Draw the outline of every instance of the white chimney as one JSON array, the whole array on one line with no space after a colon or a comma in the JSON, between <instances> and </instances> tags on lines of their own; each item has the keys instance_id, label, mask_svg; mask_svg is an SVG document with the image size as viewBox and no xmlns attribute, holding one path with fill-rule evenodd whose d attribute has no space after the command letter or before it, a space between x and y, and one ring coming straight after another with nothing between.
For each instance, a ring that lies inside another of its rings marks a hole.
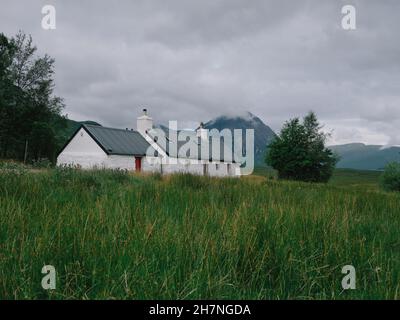
<instances>
[{"instance_id":1,"label":"white chimney","mask_svg":"<svg viewBox=\"0 0 400 320\"><path fill-rule=\"evenodd\" d=\"M204 140L207 140L208 138L208 129L205 129L204 126L203 122L201 122L199 127L198 127L196 131L197 133L197 137L199 137Z\"/></svg>"},{"instance_id":2,"label":"white chimney","mask_svg":"<svg viewBox=\"0 0 400 320\"><path fill-rule=\"evenodd\" d=\"M153 119L147 115L147 109L143 109L143 115L137 118L137 131L138 131L142 134L146 133L149 130L153 128Z\"/></svg>"}]
</instances>

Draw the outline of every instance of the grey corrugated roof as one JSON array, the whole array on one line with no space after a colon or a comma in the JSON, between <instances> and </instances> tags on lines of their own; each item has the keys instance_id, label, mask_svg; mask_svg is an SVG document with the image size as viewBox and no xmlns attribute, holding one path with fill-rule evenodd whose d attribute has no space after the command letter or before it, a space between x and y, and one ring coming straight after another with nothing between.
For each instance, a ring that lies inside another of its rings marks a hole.
<instances>
[{"instance_id":1,"label":"grey corrugated roof","mask_svg":"<svg viewBox=\"0 0 400 320\"><path fill-rule=\"evenodd\" d=\"M85 124L83 126L97 143L100 145L107 154L118 155L145 155L150 145L143 137L139 132L131 130L125 130L121 129L109 128L101 126L89 125Z\"/></svg>"},{"instance_id":2,"label":"grey corrugated roof","mask_svg":"<svg viewBox=\"0 0 400 320\"><path fill-rule=\"evenodd\" d=\"M190 154L186 154L183 158L198 160L207 160L222 161L235 162L234 155L231 146L224 145L224 141L221 137L217 137L211 138L213 136L209 136L208 141L205 141L198 137L195 131L190 131L184 130L186 136L191 136L191 139L188 141L177 141L177 145L176 148L179 154L180 148L185 145L187 147L192 144L193 149L197 149L197 155ZM159 141L154 141L170 156L174 156L170 154L170 147L172 147L174 143L169 136L169 131L161 128L156 129L148 131L147 133L152 139L160 133L156 130L162 130L164 133L167 140L164 147ZM213 146L217 139L219 139L219 149L217 154L213 154L213 147L217 147L217 144ZM202 155L202 143L209 143L205 148L207 151L207 146L209 151ZM181 158L183 157L178 154L178 157ZM229 154L225 154L226 150ZM177 134L179 133L175 132Z\"/></svg>"}]
</instances>

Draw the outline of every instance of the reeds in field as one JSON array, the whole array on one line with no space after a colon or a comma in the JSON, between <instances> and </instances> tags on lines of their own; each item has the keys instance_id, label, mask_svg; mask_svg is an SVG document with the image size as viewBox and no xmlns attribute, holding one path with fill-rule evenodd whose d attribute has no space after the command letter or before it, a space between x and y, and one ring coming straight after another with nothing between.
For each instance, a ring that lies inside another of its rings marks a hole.
<instances>
[{"instance_id":1,"label":"reeds in field","mask_svg":"<svg viewBox=\"0 0 400 320\"><path fill-rule=\"evenodd\" d=\"M7 171L0 172L0 299L32 299L36 298L79 299L119 298L124 299L245 299L356 299L398 299L400 278L400 198L398 194L341 186L285 182L262 178L244 179L218 179L186 175L162 176L158 175L138 176L119 171L85 171L63 168L38 173ZM57 273L57 290L46 291L41 288L41 269L45 264L55 266ZM357 289L344 291L341 286L341 267L348 264L353 265L357 273Z\"/></svg>"}]
</instances>

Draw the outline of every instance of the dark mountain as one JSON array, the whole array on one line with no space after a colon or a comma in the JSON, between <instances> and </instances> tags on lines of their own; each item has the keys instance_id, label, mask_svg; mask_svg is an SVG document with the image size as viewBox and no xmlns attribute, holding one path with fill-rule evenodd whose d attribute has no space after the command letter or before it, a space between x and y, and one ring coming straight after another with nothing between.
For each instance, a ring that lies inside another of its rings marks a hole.
<instances>
[{"instance_id":1,"label":"dark mountain","mask_svg":"<svg viewBox=\"0 0 400 320\"><path fill-rule=\"evenodd\" d=\"M354 143L350 144L330 146L329 148L338 154L341 158L341 159L337 165L338 168L347 168L367 170L381 170L388 162L395 161L400 161L400 147L392 146L394 147L386 147L378 145L366 145L362 143Z\"/></svg>"},{"instance_id":2,"label":"dark mountain","mask_svg":"<svg viewBox=\"0 0 400 320\"><path fill-rule=\"evenodd\" d=\"M61 133L66 139L66 141L70 138L75 131L83 124L86 124L102 126L100 124L94 121L89 121L91 120L85 121L76 121L68 119L66 121L67 123L66 128L63 129Z\"/></svg>"},{"instance_id":3,"label":"dark mountain","mask_svg":"<svg viewBox=\"0 0 400 320\"><path fill-rule=\"evenodd\" d=\"M226 128L231 130L236 129L254 129L255 141L254 140L255 154L255 165L265 165L265 153L266 147L272 140L275 136L274 131L264 123L261 119L249 112L247 112L243 115L231 116L221 116L214 119L206 123L205 123L204 127L208 129L213 129L222 130ZM243 137L243 141L245 140Z\"/></svg>"},{"instance_id":4,"label":"dark mountain","mask_svg":"<svg viewBox=\"0 0 400 320\"><path fill-rule=\"evenodd\" d=\"M81 122L68 119L65 119L60 117L57 121L54 121L54 126L53 128L56 134L56 136L58 143L58 149L61 149L64 145L71 137L75 132L82 124L101 125L96 122L92 121L81 121Z\"/></svg>"}]
</instances>

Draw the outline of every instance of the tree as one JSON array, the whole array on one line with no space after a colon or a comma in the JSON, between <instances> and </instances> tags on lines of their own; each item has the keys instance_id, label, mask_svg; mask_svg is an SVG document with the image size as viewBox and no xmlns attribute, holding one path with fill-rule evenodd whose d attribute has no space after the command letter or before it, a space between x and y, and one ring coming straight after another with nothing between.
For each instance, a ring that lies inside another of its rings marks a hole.
<instances>
[{"instance_id":1,"label":"tree","mask_svg":"<svg viewBox=\"0 0 400 320\"><path fill-rule=\"evenodd\" d=\"M0 152L0 156L4 158L14 158L22 160L24 156L26 142L29 142L29 148L28 159L38 159L38 157L47 157L54 160L58 143L52 128L55 121L62 119L61 111L64 106L62 99L53 94L54 84L53 78L54 72L54 59L46 55L41 57L36 55L37 48L32 43L32 37L20 32L13 38L9 39L0 33Z\"/></svg>"},{"instance_id":2,"label":"tree","mask_svg":"<svg viewBox=\"0 0 400 320\"><path fill-rule=\"evenodd\" d=\"M386 191L395 191L400 192L400 162L391 162L386 165L383 173L380 179L380 183L382 188Z\"/></svg>"},{"instance_id":3,"label":"tree","mask_svg":"<svg viewBox=\"0 0 400 320\"><path fill-rule=\"evenodd\" d=\"M268 147L266 157L266 163L278 171L278 178L285 179L313 182L327 182L331 176L339 158L329 149L325 147L325 143L329 135L321 131L321 127L314 112L310 112L304 118L302 124L298 118L292 119L285 123L280 133Z\"/></svg>"}]
</instances>

